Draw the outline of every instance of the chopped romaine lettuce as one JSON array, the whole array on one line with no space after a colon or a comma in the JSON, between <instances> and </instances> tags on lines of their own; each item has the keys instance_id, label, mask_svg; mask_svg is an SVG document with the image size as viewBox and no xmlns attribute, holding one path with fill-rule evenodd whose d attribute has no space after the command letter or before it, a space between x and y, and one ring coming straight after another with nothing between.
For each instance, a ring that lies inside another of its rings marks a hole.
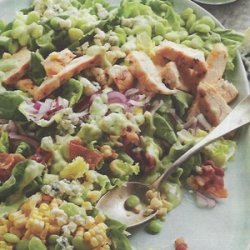
<instances>
[{"instance_id":1,"label":"chopped romaine lettuce","mask_svg":"<svg viewBox=\"0 0 250 250\"><path fill-rule=\"evenodd\" d=\"M4 131L1 132L0 141L0 153L8 153L9 149L9 141L8 132Z\"/></svg>"},{"instance_id":2,"label":"chopped romaine lettuce","mask_svg":"<svg viewBox=\"0 0 250 250\"><path fill-rule=\"evenodd\" d=\"M202 151L203 156L207 159L212 160L215 164L216 166L221 167L226 167L226 163L234 156L236 148L236 142L230 140L220 139L206 146Z\"/></svg>"}]
</instances>

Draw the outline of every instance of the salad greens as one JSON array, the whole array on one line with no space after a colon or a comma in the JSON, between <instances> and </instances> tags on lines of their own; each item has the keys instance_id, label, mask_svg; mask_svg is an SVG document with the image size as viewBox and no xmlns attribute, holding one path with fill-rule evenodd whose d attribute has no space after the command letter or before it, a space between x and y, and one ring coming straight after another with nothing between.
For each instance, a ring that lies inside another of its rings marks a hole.
<instances>
[{"instance_id":1,"label":"salad greens","mask_svg":"<svg viewBox=\"0 0 250 250\"><path fill-rule=\"evenodd\" d=\"M28 8L18 11L13 21L8 24L0 21L0 213L4 217L0 219L0 249L24 249L34 250L34 245L44 249L132 250L125 225L95 208L97 203L108 191L129 181L136 181L151 184L179 157L216 126L231 109L228 103L237 97L238 91L232 84L224 79L227 73L234 70L236 52L243 39L243 34L220 28L210 16L198 16L190 7L178 14L173 1L153 0L124 0L116 7L103 0L34 0ZM226 198L227 192L224 186L224 172L228 161L233 158L236 148L235 141L222 138L209 145L188 160L161 185L159 192L151 190L145 194L146 216L157 211L156 219L149 224L151 234L159 233L166 214L181 203L184 188L213 199ZM14 243L4 240L11 232L20 239ZM230 91L230 101L225 95ZM218 110L213 109L214 105L218 105Z\"/></svg>"}]
</instances>

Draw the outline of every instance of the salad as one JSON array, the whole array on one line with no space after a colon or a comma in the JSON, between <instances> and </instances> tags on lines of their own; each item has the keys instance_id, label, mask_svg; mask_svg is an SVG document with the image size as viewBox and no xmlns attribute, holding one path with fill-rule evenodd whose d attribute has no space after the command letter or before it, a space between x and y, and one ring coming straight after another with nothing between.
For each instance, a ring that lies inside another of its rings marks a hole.
<instances>
[{"instance_id":1,"label":"salad","mask_svg":"<svg viewBox=\"0 0 250 250\"><path fill-rule=\"evenodd\" d=\"M242 35L233 31L220 28L209 16L198 17L191 7L177 14L171 1L155 0L123 0L119 6L112 6L103 0L34 0L28 8L17 12L15 19L10 23L0 22L0 73L1 77L0 98L0 249L59 249L132 250L125 225L95 208L96 203L108 191L129 181L138 181L149 184L156 180L169 165L222 121L231 110L229 104L237 98L238 92L234 84L227 80L227 75L234 70L234 61L237 49L243 39ZM222 199L227 197L228 192L224 184L224 174L227 163L235 153L236 143L228 138L222 138L209 145L188 160L160 186L160 197L154 189L147 192L148 214L158 211L155 219L148 224L147 231L153 234L158 233L167 214L181 203L183 188L190 190L196 198L198 207L212 208ZM134 196L124 204L137 212L141 203ZM186 245L181 241L178 245Z\"/></svg>"}]
</instances>

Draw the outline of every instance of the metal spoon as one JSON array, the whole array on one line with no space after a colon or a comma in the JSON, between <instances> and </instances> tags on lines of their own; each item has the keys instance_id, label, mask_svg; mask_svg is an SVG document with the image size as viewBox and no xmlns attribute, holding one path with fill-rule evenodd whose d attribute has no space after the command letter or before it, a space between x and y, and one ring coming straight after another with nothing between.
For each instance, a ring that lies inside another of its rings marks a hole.
<instances>
[{"instance_id":1,"label":"metal spoon","mask_svg":"<svg viewBox=\"0 0 250 250\"><path fill-rule=\"evenodd\" d=\"M149 220L155 216L157 212L145 217L144 213L146 209L145 194L149 189L158 189L163 179L168 177L177 170L178 166L188 159L188 158L208 144L219 138L224 135L229 133L236 129L241 127L246 124L250 123L250 94L234 108L228 116L224 119L222 123L215 128L204 138L191 148L166 169L164 173L150 186L137 182L129 182L124 186L114 189L105 194L98 202L96 207L107 215L114 219L116 219L127 225L127 227L133 227L141 224ZM129 211L124 208L124 204L126 200L130 195L137 195L142 202L142 207L139 213Z\"/></svg>"}]
</instances>

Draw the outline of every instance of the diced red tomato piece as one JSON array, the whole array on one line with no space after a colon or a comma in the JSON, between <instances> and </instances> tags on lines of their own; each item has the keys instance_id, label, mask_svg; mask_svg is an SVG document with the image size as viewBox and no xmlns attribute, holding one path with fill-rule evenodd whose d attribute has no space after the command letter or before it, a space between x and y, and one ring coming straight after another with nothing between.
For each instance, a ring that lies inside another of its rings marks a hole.
<instances>
[{"instance_id":1,"label":"diced red tomato piece","mask_svg":"<svg viewBox=\"0 0 250 250\"><path fill-rule=\"evenodd\" d=\"M46 151L39 147L39 149L38 147L35 153L31 158L31 159L43 164L48 165L49 161L50 162L52 158L52 153L48 151Z\"/></svg>"}]
</instances>

